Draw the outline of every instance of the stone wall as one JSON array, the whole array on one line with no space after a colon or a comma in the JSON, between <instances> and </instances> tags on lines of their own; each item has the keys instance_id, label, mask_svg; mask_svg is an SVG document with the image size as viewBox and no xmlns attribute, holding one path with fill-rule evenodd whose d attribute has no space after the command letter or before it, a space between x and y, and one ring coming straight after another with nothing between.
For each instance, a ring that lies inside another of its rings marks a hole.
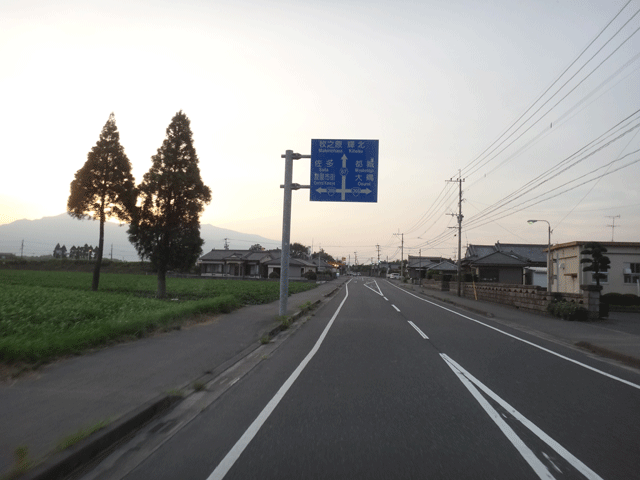
<instances>
[{"instance_id":1,"label":"stone wall","mask_svg":"<svg viewBox=\"0 0 640 480\"><path fill-rule=\"evenodd\" d=\"M541 313L546 313L548 305L553 298L553 294L548 293L543 287L535 286L489 283L462 283L462 295L468 298L509 305L521 309ZM585 304L585 298L579 294L572 294L564 293L562 296L564 300L581 304Z\"/></svg>"},{"instance_id":2,"label":"stone wall","mask_svg":"<svg viewBox=\"0 0 640 480\"><path fill-rule=\"evenodd\" d=\"M450 291L450 282L446 281L431 279L422 279L421 284L422 287L441 291Z\"/></svg>"},{"instance_id":3,"label":"stone wall","mask_svg":"<svg viewBox=\"0 0 640 480\"><path fill-rule=\"evenodd\" d=\"M462 283L461 294L467 298L508 305L527 311L546 314L548 305L553 300L555 296L560 295L564 301L575 303L587 309L589 319L597 319L599 315L599 293L596 286L582 285L583 294L563 293L548 293L545 288L537 286L491 283ZM448 282L423 279L421 283L421 287L436 290L450 292L454 295L457 291L457 281Z\"/></svg>"}]
</instances>

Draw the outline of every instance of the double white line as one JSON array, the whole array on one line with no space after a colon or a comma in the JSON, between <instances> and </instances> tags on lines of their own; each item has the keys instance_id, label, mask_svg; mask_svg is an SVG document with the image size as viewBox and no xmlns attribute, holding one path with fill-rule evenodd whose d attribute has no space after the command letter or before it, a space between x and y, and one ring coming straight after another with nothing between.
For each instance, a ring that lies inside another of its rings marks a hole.
<instances>
[{"instance_id":1,"label":"double white line","mask_svg":"<svg viewBox=\"0 0 640 480\"><path fill-rule=\"evenodd\" d=\"M502 418L499 414L479 391L480 390L499 405L508 413L521 423L578 471L587 479L602 480L600 476L595 473L559 444L473 376L445 354L439 354L473 396L519 452L535 472L542 479L555 479L547 468L530 449L524 443Z\"/></svg>"}]
</instances>

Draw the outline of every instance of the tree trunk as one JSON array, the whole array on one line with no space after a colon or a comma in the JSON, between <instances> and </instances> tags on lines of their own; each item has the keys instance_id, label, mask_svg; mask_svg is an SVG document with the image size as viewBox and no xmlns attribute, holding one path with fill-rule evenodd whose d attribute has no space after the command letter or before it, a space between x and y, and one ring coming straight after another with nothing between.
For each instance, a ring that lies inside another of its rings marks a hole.
<instances>
[{"instance_id":1,"label":"tree trunk","mask_svg":"<svg viewBox=\"0 0 640 480\"><path fill-rule=\"evenodd\" d=\"M160 299L164 299L166 295L166 270L163 268L158 268L158 274L157 289L156 298Z\"/></svg>"},{"instance_id":2,"label":"tree trunk","mask_svg":"<svg viewBox=\"0 0 640 480\"><path fill-rule=\"evenodd\" d=\"M98 290L100 275L101 263L103 254L104 236L104 227L105 219L104 212L102 212L100 217L99 240L98 250L95 262L93 273L92 287L92 291L96 291Z\"/></svg>"}]
</instances>

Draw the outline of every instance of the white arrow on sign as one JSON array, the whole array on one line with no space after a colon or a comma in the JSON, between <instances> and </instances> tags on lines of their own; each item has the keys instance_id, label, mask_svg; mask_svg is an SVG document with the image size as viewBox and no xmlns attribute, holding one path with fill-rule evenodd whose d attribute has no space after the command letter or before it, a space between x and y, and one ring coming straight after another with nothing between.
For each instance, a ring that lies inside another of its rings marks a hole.
<instances>
[{"instance_id":1,"label":"white arrow on sign","mask_svg":"<svg viewBox=\"0 0 640 480\"><path fill-rule=\"evenodd\" d=\"M315 190L317 191L317 192L321 194L322 193L326 193L327 191L328 190L323 188L319 188Z\"/></svg>"},{"instance_id":2,"label":"white arrow on sign","mask_svg":"<svg viewBox=\"0 0 640 480\"><path fill-rule=\"evenodd\" d=\"M342 162L342 167L341 171L342 175L342 188L340 189L336 189L336 192L341 194L341 200L344 201L346 193L352 193L352 189L346 189L346 173L348 173L347 166L347 159L346 154L343 154L343 157L341 158Z\"/></svg>"}]
</instances>

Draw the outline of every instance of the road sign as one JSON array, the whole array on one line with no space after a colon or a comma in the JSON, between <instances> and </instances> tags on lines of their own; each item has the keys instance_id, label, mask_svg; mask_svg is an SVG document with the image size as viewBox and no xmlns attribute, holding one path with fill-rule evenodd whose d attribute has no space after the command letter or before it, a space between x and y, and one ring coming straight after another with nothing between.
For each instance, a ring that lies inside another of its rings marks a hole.
<instances>
[{"instance_id":1,"label":"road sign","mask_svg":"<svg viewBox=\"0 0 640 480\"><path fill-rule=\"evenodd\" d=\"M377 202L378 172L378 140L318 140L312 140L311 157L310 201L355 202Z\"/></svg>"}]
</instances>

